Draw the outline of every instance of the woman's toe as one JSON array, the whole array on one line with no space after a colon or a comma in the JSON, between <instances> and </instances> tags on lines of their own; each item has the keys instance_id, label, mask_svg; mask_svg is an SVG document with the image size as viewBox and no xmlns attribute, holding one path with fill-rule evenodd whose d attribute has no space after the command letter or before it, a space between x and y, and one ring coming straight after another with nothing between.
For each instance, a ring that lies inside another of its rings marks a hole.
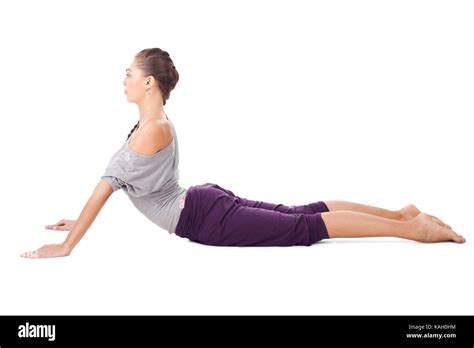
<instances>
[{"instance_id":1,"label":"woman's toe","mask_svg":"<svg viewBox=\"0 0 474 348\"><path fill-rule=\"evenodd\" d=\"M453 235L453 240L458 243L464 243L465 241L463 237L464 236L462 236L458 234L453 231L452 233Z\"/></svg>"}]
</instances>

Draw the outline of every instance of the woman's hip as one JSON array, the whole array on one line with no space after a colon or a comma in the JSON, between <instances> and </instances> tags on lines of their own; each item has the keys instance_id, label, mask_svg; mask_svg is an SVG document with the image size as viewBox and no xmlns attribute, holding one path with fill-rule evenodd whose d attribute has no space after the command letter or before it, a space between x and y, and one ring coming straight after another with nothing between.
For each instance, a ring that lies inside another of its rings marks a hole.
<instances>
[{"instance_id":1,"label":"woman's hip","mask_svg":"<svg viewBox=\"0 0 474 348\"><path fill-rule=\"evenodd\" d=\"M176 229L176 234L181 237L188 238L193 240L197 238L197 233L202 229L204 221L208 221L211 217L215 218L221 214L222 214L222 206L223 200L229 200L232 196L236 196L230 191L225 189L214 183L206 183L204 184L190 186L187 190L184 203L180 215ZM228 203L223 205L230 205Z\"/></svg>"}]
</instances>

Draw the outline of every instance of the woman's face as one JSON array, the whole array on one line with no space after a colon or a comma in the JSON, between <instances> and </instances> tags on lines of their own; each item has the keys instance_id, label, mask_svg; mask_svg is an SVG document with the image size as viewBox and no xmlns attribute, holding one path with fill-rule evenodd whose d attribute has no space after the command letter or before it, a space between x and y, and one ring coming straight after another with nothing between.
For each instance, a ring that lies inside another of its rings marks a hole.
<instances>
[{"instance_id":1,"label":"woman's face","mask_svg":"<svg viewBox=\"0 0 474 348\"><path fill-rule=\"evenodd\" d=\"M127 100L130 102L136 102L142 99L145 95L147 86L146 85L146 78L143 74L141 70L137 67L134 60L126 70L126 76L123 82L123 84L125 87L124 93L127 95Z\"/></svg>"}]
</instances>

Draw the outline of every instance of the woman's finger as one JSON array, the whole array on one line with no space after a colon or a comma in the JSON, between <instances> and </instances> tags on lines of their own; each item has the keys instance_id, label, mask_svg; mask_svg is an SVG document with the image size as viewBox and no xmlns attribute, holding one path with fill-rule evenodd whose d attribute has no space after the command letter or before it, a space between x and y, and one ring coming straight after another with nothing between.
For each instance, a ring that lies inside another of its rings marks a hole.
<instances>
[{"instance_id":1,"label":"woman's finger","mask_svg":"<svg viewBox=\"0 0 474 348\"><path fill-rule=\"evenodd\" d=\"M52 225L46 225L45 228L48 229L58 229L59 226L56 224Z\"/></svg>"},{"instance_id":2,"label":"woman's finger","mask_svg":"<svg viewBox=\"0 0 474 348\"><path fill-rule=\"evenodd\" d=\"M64 220L63 218L62 220L52 225L46 225L45 228L48 229L60 229L60 230L62 229L61 226L65 226L65 222L63 222Z\"/></svg>"},{"instance_id":3,"label":"woman's finger","mask_svg":"<svg viewBox=\"0 0 474 348\"><path fill-rule=\"evenodd\" d=\"M28 258L37 258L38 256L38 252L36 249L35 251L31 251L23 253L21 256L21 257Z\"/></svg>"}]
</instances>

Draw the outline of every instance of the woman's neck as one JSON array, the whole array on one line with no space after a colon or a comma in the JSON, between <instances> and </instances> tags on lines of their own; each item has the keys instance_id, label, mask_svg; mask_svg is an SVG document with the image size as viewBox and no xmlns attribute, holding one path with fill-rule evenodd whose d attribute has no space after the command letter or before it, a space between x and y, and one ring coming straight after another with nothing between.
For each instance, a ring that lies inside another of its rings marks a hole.
<instances>
[{"instance_id":1,"label":"woman's neck","mask_svg":"<svg viewBox=\"0 0 474 348\"><path fill-rule=\"evenodd\" d=\"M144 124L147 120L152 119L166 119L166 114L163 107L162 102L161 100L157 100L154 102L150 101L141 105L139 105L139 114L140 124Z\"/></svg>"}]
</instances>

